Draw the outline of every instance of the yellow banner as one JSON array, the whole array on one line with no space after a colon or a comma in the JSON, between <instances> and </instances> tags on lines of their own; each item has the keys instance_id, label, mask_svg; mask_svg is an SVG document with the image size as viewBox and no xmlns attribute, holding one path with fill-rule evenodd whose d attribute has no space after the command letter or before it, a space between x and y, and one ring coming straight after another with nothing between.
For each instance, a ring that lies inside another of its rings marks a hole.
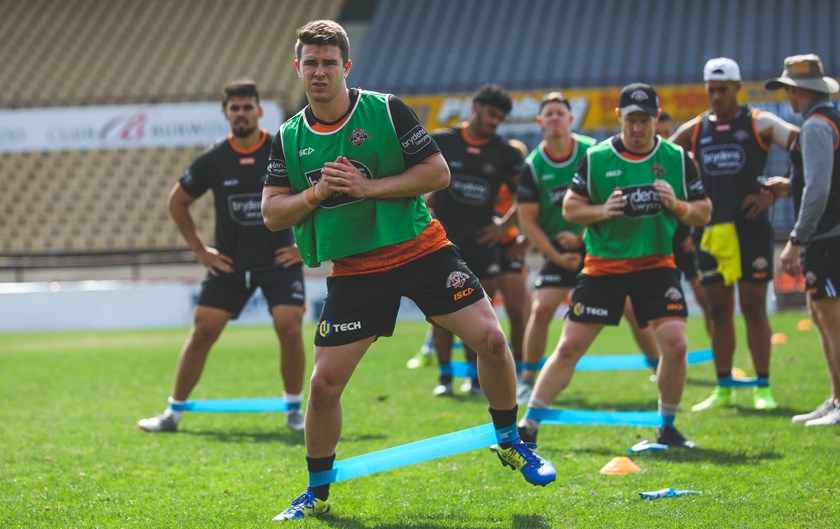
<instances>
[{"instance_id":1,"label":"yellow banner","mask_svg":"<svg viewBox=\"0 0 840 529\"><path fill-rule=\"evenodd\" d=\"M615 112L621 87L610 88L572 89L565 90L555 89L511 92L514 105L505 125L532 125L539 110L539 103L548 92L560 90L569 99L576 119L575 130L588 131L607 131L619 129ZM451 126L468 119L472 109L472 93L458 93L454 94L402 96L403 100L415 110L424 126L430 131ZM678 125L709 109L709 102L702 84L692 85L667 85L655 87L659 96L661 109L671 114ZM742 83L739 101L766 107L778 113L785 113L786 100L783 90L766 91L762 82Z\"/></svg>"}]
</instances>

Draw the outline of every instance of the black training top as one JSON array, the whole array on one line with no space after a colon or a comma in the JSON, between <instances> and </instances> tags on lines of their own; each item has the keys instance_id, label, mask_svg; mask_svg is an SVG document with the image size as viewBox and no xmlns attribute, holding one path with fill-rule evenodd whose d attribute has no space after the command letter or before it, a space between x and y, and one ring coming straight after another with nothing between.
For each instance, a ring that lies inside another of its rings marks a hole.
<instances>
[{"instance_id":1,"label":"black training top","mask_svg":"<svg viewBox=\"0 0 840 529\"><path fill-rule=\"evenodd\" d=\"M461 125L431 134L449 165L451 182L448 188L438 191L434 195L434 212L445 228L449 239L457 245L474 244L476 232L493 222L493 215L501 184L507 184L512 193L516 194L519 175L524 163L521 153L496 134L485 142L477 143L466 138Z\"/></svg>"},{"instance_id":2,"label":"black training top","mask_svg":"<svg viewBox=\"0 0 840 529\"><path fill-rule=\"evenodd\" d=\"M743 105L731 122L723 123L711 120L712 112L706 112L699 119L695 129L692 143L695 159L700 167L703 184L713 205L713 210L710 224L733 222L769 227L769 216L766 210L753 220L747 220L741 209L741 203L746 195L760 192L761 184L758 177L763 174L768 155L769 146L764 144L755 127L755 118L758 111Z\"/></svg>"},{"instance_id":3,"label":"black training top","mask_svg":"<svg viewBox=\"0 0 840 529\"><path fill-rule=\"evenodd\" d=\"M261 211L261 201L265 171L273 137L264 130L258 145L250 151L242 151L234 146L231 136L217 142L196 158L180 179L180 184L187 193L196 198L211 189L213 193L215 208L215 249L232 258L236 269L274 263L274 249L294 244L294 237L290 228L272 233L264 224Z\"/></svg>"}]
</instances>

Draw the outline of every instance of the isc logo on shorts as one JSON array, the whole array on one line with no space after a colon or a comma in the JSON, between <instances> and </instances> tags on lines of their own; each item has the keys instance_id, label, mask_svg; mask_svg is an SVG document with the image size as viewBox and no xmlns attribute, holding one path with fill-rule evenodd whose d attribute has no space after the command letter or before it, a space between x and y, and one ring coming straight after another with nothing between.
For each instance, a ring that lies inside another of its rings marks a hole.
<instances>
[{"instance_id":1,"label":"isc logo on shorts","mask_svg":"<svg viewBox=\"0 0 840 529\"><path fill-rule=\"evenodd\" d=\"M361 330L361 322L359 321L344 323L338 323L334 324L328 320L324 320L319 323L318 332L322 337L327 337L335 333L357 330Z\"/></svg>"},{"instance_id":2,"label":"isc logo on shorts","mask_svg":"<svg viewBox=\"0 0 840 529\"><path fill-rule=\"evenodd\" d=\"M453 300L457 301L468 296L473 293L475 289L473 288L469 288L456 292L453 296Z\"/></svg>"}]
</instances>

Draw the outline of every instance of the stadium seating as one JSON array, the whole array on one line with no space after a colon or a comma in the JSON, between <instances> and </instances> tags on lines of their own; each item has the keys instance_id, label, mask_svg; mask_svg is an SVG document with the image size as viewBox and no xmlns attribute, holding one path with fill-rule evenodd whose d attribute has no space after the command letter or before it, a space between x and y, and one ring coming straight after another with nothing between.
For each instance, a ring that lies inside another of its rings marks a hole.
<instances>
[{"instance_id":1,"label":"stadium seating","mask_svg":"<svg viewBox=\"0 0 840 529\"><path fill-rule=\"evenodd\" d=\"M640 0L634 1L594 0L586 2L543 0L520 2L504 0L426 0L422 2L379 2L367 33L377 37L365 40L350 79L368 89L404 94L470 92L483 83L493 81L513 90L620 86L636 80L657 84L693 84L701 82L702 67L709 57L724 55L739 59L745 80L762 80L780 74L783 57L796 53L814 52L822 57L827 72L840 76L840 57L834 44L838 41L840 6L829 0L706 0L702 2L663 0Z\"/></svg>"},{"instance_id":2,"label":"stadium seating","mask_svg":"<svg viewBox=\"0 0 840 529\"><path fill-rule=\"evenodd\" d=\"M277 100L286 111L296 111L304 97L292 65L295 29L312 18L337 18L343 0L262 2L257 0L144 1L32 0L25 2L0 2L0 31L5 45L0 46L0 108L20 108L218 100L222 86L234 78L251 77L257 81L263 98ZM0 155L0 173L5 188L0 196L0 255L41 255L181 249L187 247L165 209L168 191L203 147L67 152L25 152ZM192 210L205 238L213 240L213 201L203 197Z\"/></svg>"}]
</instances>

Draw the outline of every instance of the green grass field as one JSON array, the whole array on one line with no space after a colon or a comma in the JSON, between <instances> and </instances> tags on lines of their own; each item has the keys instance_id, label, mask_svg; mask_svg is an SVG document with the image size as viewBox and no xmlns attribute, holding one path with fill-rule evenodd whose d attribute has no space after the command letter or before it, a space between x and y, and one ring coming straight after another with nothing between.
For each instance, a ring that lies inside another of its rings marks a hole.
<instances>
[{"instance_id":1,"label":"green grass field","mask_svg":"<svg viewBox=\"0 0 840 529\"><path fill-rule=\"evenodd\" d=\"M788 334L788 343L774 346L772 381L780 409L768 413L751 410L751 389L738 392L739 408L701 414L681 413L676 424L699 448L633 455L642 472L620 476L602 476L598 469L640 439L652 437L653 428L544 426L540 434L541 453L557 466L559 480L546 488L529 487L519 475L501 467L490 450L480 450L334 484L332 517L298 522L298 527L375 528L693 528L827 528L840 526L839 428L791 425L790 415L810 410L825 399L830 388L816 330L797 331L801 313L772 316L773 329ZM0 528L244 528L277 526L269 521L306 487L303 435L285 430L281 414L187 414L177 434L146 434L135 429L137 419L162 411L186 329L130 332L0 334L2 476L0 480ZM344 396L345 425L338 460L489 422L483 398L434 399L430 393L436 379L436 369L407 370L404 363L418 349L426 328L422 323L400 323L395 337L376 342L358 369ZM231 327L217 344L193 399L279 396L275 338L269 328ZM655 410L656 390L645 371L580 372L554 407L613 410ZM708 395L715 379L711 363L690 366L684 409ZM589 354L634 353L629 331L622 327L604 331ZM670 487L702 490L703 495L642 502L637 492ZM709 346L700 321L692 318L689 327L691 350ZM735 364L752 374L741 323ZM314 327L307 325L307 343Z\"/></svg>"}]
</instances>

